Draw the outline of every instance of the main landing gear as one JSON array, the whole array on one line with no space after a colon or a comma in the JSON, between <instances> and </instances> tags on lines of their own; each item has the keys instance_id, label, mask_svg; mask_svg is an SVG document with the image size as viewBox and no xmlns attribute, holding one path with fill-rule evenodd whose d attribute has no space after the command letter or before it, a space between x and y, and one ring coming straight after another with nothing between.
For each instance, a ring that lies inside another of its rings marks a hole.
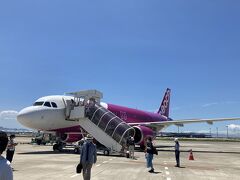
<instances>
[{"instance_id":1,"label":"main landing gear","mask_svg":"<svg viewBox=\"0 0 240 180\"><path fill-rule=\"evenodd\" d=\"M59 142L53 145L53 151L60 151L61 152L63 150L64 144L60 142Z\"/></svg>"}]
</instances>

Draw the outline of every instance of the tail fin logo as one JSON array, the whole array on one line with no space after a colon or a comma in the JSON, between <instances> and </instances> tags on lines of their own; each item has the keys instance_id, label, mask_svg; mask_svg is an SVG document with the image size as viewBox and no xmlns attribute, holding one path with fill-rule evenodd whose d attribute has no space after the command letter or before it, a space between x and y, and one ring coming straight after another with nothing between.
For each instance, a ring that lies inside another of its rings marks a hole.
<instances>
[{"instance_id":1,"label":"tail fin logo","mask_svg":"<svg viewBox=\"0 0 240 180\"><path fill-rule=\"evenodd\" d=\"M170 94L171 90L168 88L166 91L160 107L158 111L158 113L167 117L169 116L169 110L170 98Z\"/></svg>"}]
</instances>

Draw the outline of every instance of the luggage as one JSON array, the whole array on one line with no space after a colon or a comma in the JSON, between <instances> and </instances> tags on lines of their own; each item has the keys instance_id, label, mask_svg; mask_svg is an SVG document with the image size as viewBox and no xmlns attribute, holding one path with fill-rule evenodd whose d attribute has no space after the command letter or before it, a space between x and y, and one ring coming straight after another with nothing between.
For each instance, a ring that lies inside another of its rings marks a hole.
<instances>
[{"instance_id":1,"label":"luggage","mask_svg":"<svg viewBox=\"0 0 240 180\"><path fill-rule=\"evenodd\" d=\"M77 174L81 173L82 169L83 168L81 163L79 163L76 168L76 173L79 173Z\"/></svg>"}]
</instances>

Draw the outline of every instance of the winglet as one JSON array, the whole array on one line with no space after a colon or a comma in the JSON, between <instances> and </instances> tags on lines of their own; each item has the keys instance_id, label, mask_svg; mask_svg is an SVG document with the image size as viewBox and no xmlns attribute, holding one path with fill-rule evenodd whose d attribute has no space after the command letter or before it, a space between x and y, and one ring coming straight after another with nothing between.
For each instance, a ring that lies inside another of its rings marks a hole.
<instances>
[{"instance_id":1,"label":"winglet","mask_svg":"<svg viewBox=\"0 0 240 180\"><path fill-rule=\"evenodd\" d=\"M169 113L170 97L171 89L167 88L164 96L160 107L157 113L167 117L169 117Z\"/></svg>"}]
</instances>

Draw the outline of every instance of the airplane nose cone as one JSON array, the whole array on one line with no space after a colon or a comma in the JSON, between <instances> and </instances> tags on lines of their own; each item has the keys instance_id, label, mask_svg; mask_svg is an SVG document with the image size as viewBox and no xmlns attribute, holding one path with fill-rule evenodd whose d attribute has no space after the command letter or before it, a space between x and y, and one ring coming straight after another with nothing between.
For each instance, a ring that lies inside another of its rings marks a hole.
<instances>
[{"instance_id":1,"label":"airplane nose cone","mask_svg":"<svg viewBox=\"0 0 240 180\"><path fill-rule=\"evenodd\" d=\"M23 125L29 127L29 123L31 122L32 116L32 112L29 107L27 108L25 108L20 111L17 116L17 121Z\"/></svg>"}]
</instances>

